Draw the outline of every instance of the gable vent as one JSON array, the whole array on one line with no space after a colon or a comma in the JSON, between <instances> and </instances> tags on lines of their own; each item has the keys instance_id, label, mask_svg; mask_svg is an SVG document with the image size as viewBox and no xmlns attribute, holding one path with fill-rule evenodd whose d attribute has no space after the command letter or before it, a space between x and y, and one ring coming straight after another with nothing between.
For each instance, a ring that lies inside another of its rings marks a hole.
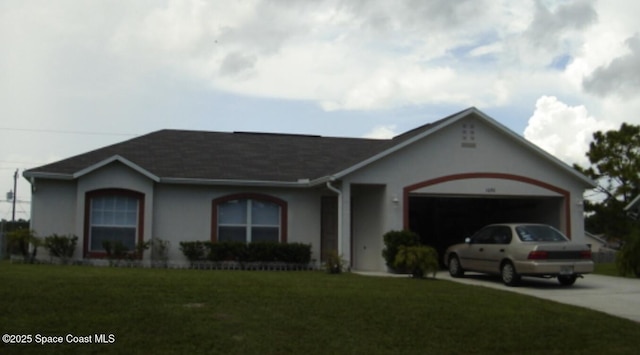
<instances>
[{"instance_id":1,"label":"gable vent","mask_svg":"<svg viewBox=\"0 0 640 355\"><path fill-rule=\"evenodd\" d=\"M476 147L475 128L475 124L473 123L463 123L461 128L461 146L464 148L474 148Z\"/></svg>"}]
</instances>

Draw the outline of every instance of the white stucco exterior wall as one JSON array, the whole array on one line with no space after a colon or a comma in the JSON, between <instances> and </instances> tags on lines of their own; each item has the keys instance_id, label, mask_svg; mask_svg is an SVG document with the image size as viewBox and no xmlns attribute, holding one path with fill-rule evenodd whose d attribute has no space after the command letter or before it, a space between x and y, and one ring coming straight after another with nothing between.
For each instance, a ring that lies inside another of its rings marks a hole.
<instances>
[{"instance_id":1,"label":"white stucco exterior wall","mask_svg":"<svg viewBox=\"0 0 640 355\"><path fill-rule=\"evenodd\" d=\"M75 228L77 215L76 212L76 181L51 180L39 179L32 185L31 206L31 228L37 232L38 237L44 238L53 234L64 235L75 235L80 238L83 235ZM75 258L80 256L80 252L76 250Z\"/></svg>"},{"instance_id":2,"label":"white stucco exterior wall","mask_svg":"<svg viewBox=\"0 0 640 355\"><path fill-rule=\"evenodd\" d=\"M427 195L493 197L516 196L523 198L547 197L549 201L539 205L538 210L557 209L565 190L568 197L566 204L569 215L560 217L558 223L563 230L570 230L573 241L584 242L582 195L588 186L587 182L541 153L499 129L481 117L470 115L448 125L441 126L430 135L371 163L342 175L332 184L340 189L341 216L339 246L342 257L355 262L355 268L371 270L386 270L381 254L383 246L382 237L386 231L404 229L408 187L415 186L409 193ZM85 216L85 201L87 192L104 189L125 189L145 194L144 239L158 238L170 241L169 257L171 261L187 262L179 249L179 241L211 240L213 200L229 195L252 193L271 196L286 201L288 241L312 244L313 259L320 260L321 230L321 201L323 195L336 195L323 184L311 187L271 188L267 187L171 184L154 181L152 177L120 161L114 161L72 180L36 179L32 208L32 226L42 237L51 234L75 234L80 238L76 256L82 257ZM462 174L476 174L475 178L449 179L445 177ZM421 183L439 178L438 183L421 186ZM498 178L504 176L516 176L520 179Z\"/></svg>"},{"instance_id":3,"label":"white stucco exterior wall","mask_svg":"<svg viewBox=\"0 0 640 355\"><path fill-rule=\"evenodd\" d=\"M154 226L155 236L171 242L169 259L187 261L179 248L180 241L208 241L211 237L212 227L213 200L230 195L251 193L276 197L287 202L287 226L288 242L298 242L312 245L313 254L312 259L319 260L320 232L320 202L321 194L320 190L306 189L286 189L251 187L230 187L198 186L163 184L156 187L154 211Z\"/></svg>"},{"instance_id":4,"label":"white stucco exterior wall","mask_svg":"<svg viewBox=\"0 0 640 355\"><path fill-rule=\"evenodd\" d=\"M213 200L227 195L252 193L271 196L283 200L287 203L287 234L288 242L298 242L312 245L312 259L320 261L320 202L322 194L327 192L322 188L296 188L292 189L253 187L228 187L199 185L158 184L123 164L114 162L89 173L75 180L38 180L33 194L32 227L41 237L53 234L73 234L79 237L75 258L81 258L84 246L85 222L85 201L87 192L105 189L123 189L142 193L145 197L144 222L144 240L149 240L154 237L170 241L169 260L176 262L186 262L187 260L179 249L181 241L211 240Z\"/></svg>"},{"instance_id":5,"label":"white stucco exterior wall","mask_svg":"<svg viewBox=\"0 0 640 355\"><path fill-rule=\"evenodd\" d=\"M582 201L584 190L589 187L586 183L540 154L510 137L482 120L472 117L467 117L452 125L442 128L431 135L348 175L343 178L343 185L350 186L360 184L384 184L386 188L382 206L385 217L381 231L370 238L381 238L386 231L403 229L403 220L402 206L405 202L404 188L422 182L456 174L489 173L509 174L539 181L566 190L569 194L568 206L570 210L569 221L562 221L560 228L570 232L573 241L584 242L584 231ZM449 195L500 196L562 196L558 192L520 181L492 178L449 181L419 189L414 192ZM463 130L468 130L472 124L474 128L474 148L463 147L462 143L471 143L467 140L463 140ZM350 226L346 223L343 227L343 234L350 235ZM400 208L393 202L397 197ZM348 218L348 212L344 211L344 217Z\"/></svg>"}]
</instances>

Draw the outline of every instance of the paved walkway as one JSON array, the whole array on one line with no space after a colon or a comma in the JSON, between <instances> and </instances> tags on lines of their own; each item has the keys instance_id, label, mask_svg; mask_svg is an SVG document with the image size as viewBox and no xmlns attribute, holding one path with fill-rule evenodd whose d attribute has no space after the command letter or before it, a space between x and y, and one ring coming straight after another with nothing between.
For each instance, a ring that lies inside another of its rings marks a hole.
<instances>
[{"instance_id":1,"label":"paved walkway","mask_svg":"<svg viewBox=\"0 0 640 355\"><path fill-rule=\"evenodd\" d=\"M470 285L486 287L523 294L549 300L599 311L615 316L632 320L640 323L640 279L632 279L606 276L590 274L578 279L574 285L570 287L561 286L555 279L523 278L521 286L517 287L507 287L501 282L500 278L481 274L467 273L464 278L453 278L445 271L439 271L436 278ZM386 273L364 272L357 272L364 275L377 276L395 276L408 277L404 275L394 275Z\"/></svg>"}]
</instances>

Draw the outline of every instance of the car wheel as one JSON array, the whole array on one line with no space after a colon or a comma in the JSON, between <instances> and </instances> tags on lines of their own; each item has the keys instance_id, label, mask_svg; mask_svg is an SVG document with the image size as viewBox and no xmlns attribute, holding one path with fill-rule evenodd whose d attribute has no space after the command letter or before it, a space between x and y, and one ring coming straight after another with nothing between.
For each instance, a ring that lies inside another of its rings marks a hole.
<instances>
[{"instance_id":1,"label":"car wheel","mask_svg":"<svg viewBox=\"0 0 640 355\"><path fill-rule=\"evenodd\" d=\"M558 280L561 285L566 286L570 286L574 284L577 278L577 276L575 275L569 275L565 276L558 276Z\"/></svg>"},{"instance_id":2,"label":"car wheel","mask_svg":"<svg viewBox=\"0 0 640 355\"><path fill-rule=\"evenodd\" d=\"M501 271L501 275L503 283L508 286L516 286L520 281L520 275L517 274L515 268L511 262L508 261L502 264Z\"/></svg>"},{"instance_id":3,"label":"car wheel","mask_svg":"<svg viewBox=\"0 0 640 355\"><path fill-rule=\"evenodd\" d=\"M462 268L459 261L458 257L456 255L452 255L449 260L449 272L452 277L463 277L465 272Z\"/></svg>"}]
</instances>

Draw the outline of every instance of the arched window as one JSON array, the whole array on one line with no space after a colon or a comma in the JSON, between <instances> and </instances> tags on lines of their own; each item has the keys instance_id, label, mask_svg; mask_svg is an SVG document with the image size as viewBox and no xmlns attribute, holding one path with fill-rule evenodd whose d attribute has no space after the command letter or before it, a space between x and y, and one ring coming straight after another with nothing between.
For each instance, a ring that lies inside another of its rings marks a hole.
<instances>
[{"instance_id":1,"label":"arched window","mask_svg":"<svg viewBox=\"0 0 640 355\"><path fill-rule=\"evenodd\" d=\"M271 196L258 194L236 194L213 200L212 233L212 241L267 242L287 242L287 205L285 201Z\"/></svg>"},{"instance_id":2,"label":"arched window","mask_svg":"<svg viewBox=\"0 0 640 355\"><path fill-rule=\"evenodd\" d=\"M104 241L120 243L130 251L134 251L137 243L143 240L144 194L133 191L121 189L106 189L91 191L86 194L85 209L84 257L102 257L106 255L103 245Z\"/></svg>"}]
</instances>

